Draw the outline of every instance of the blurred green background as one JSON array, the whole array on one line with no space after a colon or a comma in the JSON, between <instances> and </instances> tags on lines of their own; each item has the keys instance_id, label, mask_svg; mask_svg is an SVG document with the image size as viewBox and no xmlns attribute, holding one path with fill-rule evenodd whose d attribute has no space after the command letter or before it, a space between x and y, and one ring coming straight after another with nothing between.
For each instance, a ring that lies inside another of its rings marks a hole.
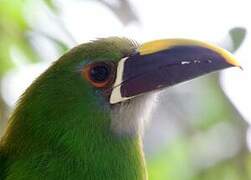
<instances>
[{"instance_id":1,"label":"blurred green background","mask_svg":"<svg viewBox=\"0 0 251 180\"><path fill-rule=\"evenodd\" d=\"M6 125L9 114L14 107L17 99L25 89L39 74L68 49L76 45L99 37L114 36L126 36L142 42L152 39L176 37L185 37L206 40L216 43L234 53L240 58L241 63L245 65L245 72L241 74L236 68L222 74L216 73L173 87L159 95L159 100L148 127L145 132L144 145L148 167L150 180L246 180L251 179L251 159L249 146L251 135L249 128L248 103L250 87L245 84L251 84L248 72L248 63L243 59L249 57L248 44L249 37L247 31L249 26L246 1L198 1L194 0L186 1L165 1L93 0L0 0L0 133L2 134Z\"/></svg>"}]
</instances>

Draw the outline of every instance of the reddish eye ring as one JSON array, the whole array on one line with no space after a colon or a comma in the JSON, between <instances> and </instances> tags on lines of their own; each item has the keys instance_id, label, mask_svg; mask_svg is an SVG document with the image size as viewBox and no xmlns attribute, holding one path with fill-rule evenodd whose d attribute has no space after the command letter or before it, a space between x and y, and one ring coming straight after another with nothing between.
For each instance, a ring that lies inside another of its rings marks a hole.
<instances>
[{"instance_id":1,"label":"reddish eye ring","mask_svg":"<svg viewBox=\"0 0 251 180\"><path fill-rule=\"evenodd\" d=\"M115 74L115 64L112 62L99 62L91 64L85 66L82 73L85 78L86 79L94 86L97 88L105 88L109 87L114 80Z\"/></svg>"}]
</instances>

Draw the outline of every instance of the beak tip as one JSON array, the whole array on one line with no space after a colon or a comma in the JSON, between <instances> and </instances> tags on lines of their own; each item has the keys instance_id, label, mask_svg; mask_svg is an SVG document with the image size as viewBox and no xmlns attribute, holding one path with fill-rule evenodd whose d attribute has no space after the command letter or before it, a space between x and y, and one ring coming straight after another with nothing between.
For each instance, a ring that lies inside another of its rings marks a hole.
<instances>
[{"instance_id":1,"label":"beak tip","mask_svg":"<svg viewBox=\"0 0 251 180\"><path fill-rule=\"evenodd\" d=\"M224 57L226 62L231 65L231 66L240 68L242 71L243 69L241 65L236 59L237 58L233 57L233 55L227 52L227 54L223 54L223 58Z\"/></svg>"}]
</instances>

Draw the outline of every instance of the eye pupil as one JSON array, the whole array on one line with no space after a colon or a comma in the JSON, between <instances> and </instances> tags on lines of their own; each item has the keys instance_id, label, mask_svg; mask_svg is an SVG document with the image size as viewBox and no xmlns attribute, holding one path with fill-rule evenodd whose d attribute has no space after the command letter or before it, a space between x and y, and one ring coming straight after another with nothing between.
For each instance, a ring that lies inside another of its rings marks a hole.
<instances>
[{"instance_id":1,"label":"eye pupil","mask_svg":"<svg viewBox=\"0 0 251 180\"><path fill-rule=\"evenodd\" d=\"M104 64L102 65L98 65L92 68L90 72L90 75L93 80L97 82L102 82L108 79L110 74L110 70L108 66Z\"/></svg>"}]
</instances>

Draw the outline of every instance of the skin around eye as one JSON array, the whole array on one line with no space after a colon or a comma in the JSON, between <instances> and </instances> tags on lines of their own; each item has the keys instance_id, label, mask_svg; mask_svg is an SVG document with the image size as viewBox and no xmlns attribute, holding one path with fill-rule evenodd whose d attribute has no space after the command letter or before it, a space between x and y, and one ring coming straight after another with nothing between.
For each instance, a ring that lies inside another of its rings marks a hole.
<instances>
[{"instance_id":1,"label":"skin around eye","mask_svg":"<svg viewBox=\"0 0 251 180\"><path fill-rule=\"evenodd\" d=\"M115 74L115 68L113 63L108 63L100 62L98 63L90 64L85 67L84 68L82 73L85 79L89 81L94 87L99 88L105 88L109 86L114 80Z\"/></svg>"}]
</instances>

